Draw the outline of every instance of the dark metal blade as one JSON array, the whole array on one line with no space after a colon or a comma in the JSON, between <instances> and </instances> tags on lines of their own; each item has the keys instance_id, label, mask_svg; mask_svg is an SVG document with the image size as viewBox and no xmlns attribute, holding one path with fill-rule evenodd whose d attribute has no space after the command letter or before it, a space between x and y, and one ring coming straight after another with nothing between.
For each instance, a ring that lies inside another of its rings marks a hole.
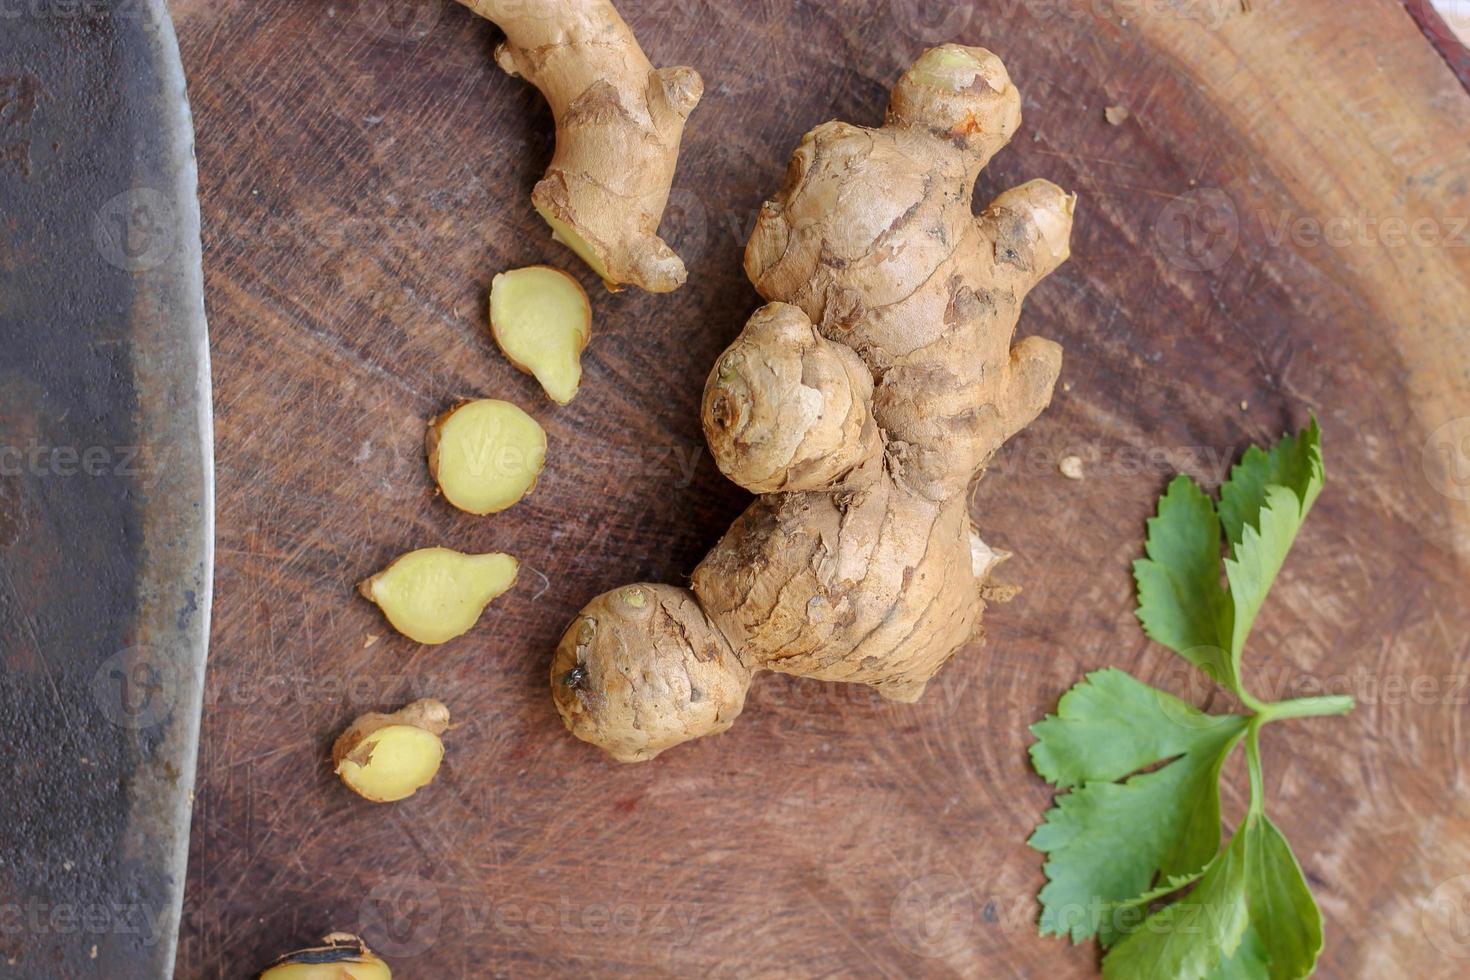
<instances>
[{"instance_id":1,"label":"dark metal blade","mask_svg":"<svg viewBox=\"0 0 1470 980\"><path fill-rule=\"evenodd\" d=\"M0 976L155 978L171 976L181 904L210 605L213 527L212 435L192 129L172 26L161 0L16 4L0 12L0 761Z\"/></svg>"}]
</instances>

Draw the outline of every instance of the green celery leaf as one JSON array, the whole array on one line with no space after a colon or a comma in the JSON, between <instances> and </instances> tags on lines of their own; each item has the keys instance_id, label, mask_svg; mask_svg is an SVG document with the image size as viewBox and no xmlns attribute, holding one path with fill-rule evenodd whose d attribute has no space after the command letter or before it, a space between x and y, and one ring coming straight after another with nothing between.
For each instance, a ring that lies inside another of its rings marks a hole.
<instances>
[{"instance_id":1,"label":"green celery leaf","mask_svg":"<svg viewBox=\"0 0 1470 980\"><path fill-rule=\"evenodd\" d=\"M1181 890L1199 880L1203 873L1203 868L1194 873L1180 876L1170 876L1160 885L1130 900L1117 903L1109 907L1100 923L1097 937L1100 945L1106 950L1126 934L1136 928L1148 915L1148 906Z\"/></svg>"},{"instance_id":2,"label":"green celery leaf","mask_svg":"<svg viewBox=\"0 0 1470 980\"><path fill-rule=\"evenodd\" d=\"M1139 980L1143 978L1167 978L1171 980L1203 980L1214 975L1219 966L1237 952L1248 927L1248 911L1246 899L1246 852L1244 835L1239 835L1210 863L1191 894L1151 915L1143 924L1119 940L1106 955L1102 963L1104 980Z\"/></svg>"},{"instance_id":3,"label":"green celery leaf","mask_svg":"<svg viewBox=\"0 0 1470 980\"><path fill-rule=\"evenodd\" d=\"M1325 478L1318 425L1314 417L1306 428L1294 436L1285 436L1268 452L1254 445L1247 449L1240 462L1233 467L1230 477L1221 488L1219 514L1227 538L1232 545L1240 544L1244 527L1248 525L1259 527L1259 512L1265 504L1268 486L1284 486L1303 501L1303 517L1315 500Z\"/></svg>"},{"instance_id":4,"label":"green celery leaf","mask_svg":"<svg viewBox=\"0 0 1470 980\"><path fill-rule=\"evenodd\" d=\"M1104 960L1104 977L1174 976L1212 980L1298 980L1311 975L1323 945L1321 915L1287 842L1276 827L1263 815L1249 817L1227 848L1205 872L1194 891L1177 903L1165 907L1117 941L1114 950ZM1221 863L1239 863L1239 892L1247 920L1232 945L1239 908L1234 883L1228 891L1210 881ZM1179 889L1175 886L1138 899L1145 904Z\"/></svg>"},{"instance_id":5,"label":"green celery leaf","mask_svg":"<svg viewBox=\"0 0 1470 980\"><path fill-rule=\"evenodd\" d=\"M1322 922L1320 912L1288 843L1272 822L1263 815L1249 821L1246 828L1247 894L1252 929L1258 934L1268 970L1254 975L1277 980L1294 980L1311 975L1323 946Z\"/></svg>"},{"instance_id":6,"label":"green celery leaf","mask_svg":"<svg viewBox=\"0 0 1470 980\"><path fill-rule=\"evenodd\" d=\"M1056 714L1032 725L1029 731L1039 739L1029 749L1034 769L1058 788L1069 788L1096 781L1115 782L1154 764L1230 738L1242 731L1246 720L1238 716L1209 716L1171 694L1152 687L1117 668L1103 668L1089 674L1060 698Z\"/></svg>"},{"instance_id":7,"label":"green celery leaf","mask_svg":"<svg viewBox=\"0 0 1470 980\"><path fill-rule=\"evenodd\" d=\"M1211 498L1189 476L1177 475L1159 501L1156 517L1149 519L1145 559L1136 560L1133 567L1139 598L1137 615L1149 637L1183 656L1217 682L1229 686L1234 676L1224 649L1228 645L1222 626L1226 618L1227 598L1220 582L1221 525Z\"/></svg>"},{"instance_id":8,"label":"green celery leaf","mask_svg":"<svg viewBox=\"0 0 1470 980\"><path fill-rule=\"evenodd\" d=\"M1243 935L1240 943L1233 955L1221 961L1212 973L1208 974L1208 980L1263 980L1268 977L1267 952L1259 933L1251 921Z\"/></svg>"},{"instance_id":9,"label":"green celery leaf","mask_svg":"<svg viewBox=\"0 0 1470 980\"><path fill-rule=\"evenodd\" d=\"M1096 934L1113 906L1141 895L1158 879L1198 873L1220 848L1218 774L1227 754L1245 731L1247 720L1239 716L1210 716L1164 692L1148 687L1124 672L1110 669L1094 672L1062 697L1057 713L1032 727L1039 740L1030 750L1036 770L1056 785L1078 787L1059 797L1028 843L1049 857L1044 869L1049 881L1041 893L1041 934L1069 935L1074 943ZM1139 770L1167 762L1149 773Z\"/></svg>"},{"instance_id":10,"label":"green celery leaf","mask_svg":"<svg viewBox=\"0 0 1470 980\"><path fill-rule=\"evenodd\" d=\"M1238 679L1241 654L1255 619L1289 552L1306 513L1301 500L1293 491L1281 486L1267 487L1266 501L1259 513L1260 528L1246 524L1240 542L1225 565L1233 611L1231 637L1231 668Z\"/></svg>"}]
</instances>

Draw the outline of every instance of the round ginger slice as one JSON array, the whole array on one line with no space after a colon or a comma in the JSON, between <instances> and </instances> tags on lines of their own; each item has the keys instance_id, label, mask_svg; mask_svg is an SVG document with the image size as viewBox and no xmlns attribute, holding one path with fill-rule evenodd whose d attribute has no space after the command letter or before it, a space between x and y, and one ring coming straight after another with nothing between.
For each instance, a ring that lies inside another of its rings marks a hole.
<instances>
[{"instance_id":1,"label":"round ginger slice","mask_svg":"<svg viewBox=\"0 0 1470 980\"><path fill-rule=\"evenodd\" d=\"M577 393L581 376L580 356L591 335L591 310L587 294L576 280L563 271L547 266L533 266L497 274L491 284L489 317L492 334L508 360L519 369L535 377L552 400L565 406Z\"/></svg>"},{"instance_id":2,"label":"round ginger slice","mask_svg":"<svg viewBox=\"0 0 1470 980\"><path fill-rule=\"evenodd\" d=\"M380 607L390 624L404 636L424 644L442 644L465 633L476 624L486 605L514 585L518 572L518 560L506 554L467 555L445 548L429 548L407 553L358 586L360 594Z\"/></svg>"},{"instance_id":3,"label":"round ginger slice","mask_svg":"<svg viewBox=\"0 0 1470 980\"><path fill-rule=\"evenodd\" d=\"M368 801L383 803L404 800L432 781L442 763L444 748L440 736L448 728L449 712L443 702L423 698L391 714L371 713L359 717L334 743L332 756L336 772L347 786Z\"/></svg>"},{"instance_id":4,"label":"round ginger slice","mask_svg":"<svg viewBox=\"0 0 1470 980\"><path fill-rule=\"evenodd\" d=\"M482 516L507 509L533 490L545 462L547 444L544 430L532 417L510 402L491 399L465 401L431 421L425 438L428 466L446 500L463 511Z\"/></svg>"}]
</instances>

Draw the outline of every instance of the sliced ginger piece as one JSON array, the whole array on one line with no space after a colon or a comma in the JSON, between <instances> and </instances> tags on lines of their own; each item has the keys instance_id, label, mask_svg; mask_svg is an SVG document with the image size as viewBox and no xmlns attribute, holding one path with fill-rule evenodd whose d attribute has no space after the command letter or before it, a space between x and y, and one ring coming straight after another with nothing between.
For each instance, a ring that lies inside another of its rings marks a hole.
<instances>
[{"instance_id":1,"label":"sliced ginger piece","mask_svg":"<svg viewBox=\"0 0 1470 980\"><path fill-rule=\"evenodd\" d=\"M334 743L332 757L336 772L347 786L371 802L393 802L407 798L432 781L442 762L444 749L440 736L448 728L449 712L443 703L433 699L423 699L412 703L392 714L370 713L359 717Z\"/></svg>"},{"instance_id":2,"label":"sliced ginger piece","mask_svg":"<svg viewBox=\"0 0 1470 980\"><path fill-rule=\"evenodd\" d=\"M590 339L591 311L588 296L578 282L565 272L546 266L535 266L499 273L493 280L490 297L490 323L493 336L508 360L521 370L534 376L551 399L565 406L578 392L581 375L580 355Z\"/></svg>"},{"instance_id":3,"label":"sliced ginger piece","mask_svg":"<svg viewBox=\"0 0 1470 980\"><path fill-rule=\"evenodd\" d=\"M491 399L465 401L430 422L425 440L429 469L445 498L456 507L472 514L485 515L509 508L533 490L545 461L547 444L544 430L532 417L510 402Z\"/></svg>"},{"instance_id":4,"label":"sliced ginger piece","mask_svg":"<svg viewBox=\"0 0 1470 980\"><path fill-rule=\"evenodd\" d=\"M334 933L325 937L320 946L299 950L280 958L259 976L259 980L391 980L392 976L389 966L372 952L358 936L345 933Z\"/></svg>"},{"instance_id":5,"label":"sliced ginger piece","mask_svg":"<svg viewBox=\"0 0 1470 980\"><path fill-rule=\"evenodd\" d=\"M361 595L378 605L392 626L406 637L425 644L440 644L464 634L477 622L486 605L514 585L518 572L518 560L506 554L467 555L445 548L429 548L407 553L358 586Z\"/></svg>"}]
</instances>

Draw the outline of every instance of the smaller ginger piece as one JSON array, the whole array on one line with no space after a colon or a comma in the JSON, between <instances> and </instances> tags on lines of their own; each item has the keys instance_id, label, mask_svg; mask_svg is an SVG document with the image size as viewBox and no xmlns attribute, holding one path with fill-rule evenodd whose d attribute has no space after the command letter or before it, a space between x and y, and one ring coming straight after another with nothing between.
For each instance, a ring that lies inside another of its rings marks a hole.
<instances>
[{"instance_id":1,"label":"smaller ginger piece","mask_svg":"<svg viewBox=\"0 0 1470 980\"><path fill-rule=\"evenodd\" d=\"M494 54L500 68L535 85L546 98L555 120L556 146L549 167L532 192L533 205L553 231L553 237L575 251L614 291L627 284L655 293L674 291L688 278L684 262L657 233L669 197L686 119L703 96L703 80L692 67L654 68L626 23L609 0L458 0L502 29L507 37Z\"/></svg>"},{"instance_id":2,"label":"smaller ginger piece","mask_svg":"<svg viewBox=\"0 0 1470 980\"><path fill-rule=\"evenodd\" d=\"M296 951L282 957L260 974L258 980L391 980L392 974L388 965L371 951L360 937L348 933L333 933L323 938L321 945Z\"/></svg>"},{"instance_id":3,"label":"smaller ginger piece","mask_svg":"<svg viewBox=\"0 0 1470 980\"><path fill-rule=\"evenodd\" d=\"M464 400L429 423L425 444L428 466L446 500L459 509L479 516L506 510L533 490L545 462L547 447L545 431L530 415L511 403L493 399Z\"/></svg>"},{"instance_id":4,"label":"smaller ginger piece","mask_svg":"<svg viewBox=\"0 0 1470 980\"><path fill-rule=\"evenodd\" d=\"M348 787L365 799L378 803L395 802L411 796L433 780L443 759L444 749L440 736L448 729L449 711L441 701L422 698L391 714L369 713L358 718L334 743L332 754L334 770Z\"/></svg>"},{"instance_id":5,"label":"smaller ginger piece","mask_svg":"<svg viewBox=\"0 0 1470 980\"><path fill-rule=\"evenodd\" d=\"M361 595L378 605L392 626L404 636L424 644L441 644L462 635L475 625L487 604L513 586L518 574L518 562L513 556L498 553L471 555L436 547L407 553L358 586Z\"/></svg>"},{"instance_id":6,"label":"smaller ginger piece","mask_svg":"<svg viewBox=\"0 0 1470 980\"><path fill-rule=\"evenodd\" d=\"M532 266L495 275L490 294L489 317L492 334L505 356L518 369L535 377L552 400L565 406L577 395L581 377L580 357L589 340L591 331L591 310L588 296L578 281L561 270L546 266Z\"/></svg>"}]
</instances>

